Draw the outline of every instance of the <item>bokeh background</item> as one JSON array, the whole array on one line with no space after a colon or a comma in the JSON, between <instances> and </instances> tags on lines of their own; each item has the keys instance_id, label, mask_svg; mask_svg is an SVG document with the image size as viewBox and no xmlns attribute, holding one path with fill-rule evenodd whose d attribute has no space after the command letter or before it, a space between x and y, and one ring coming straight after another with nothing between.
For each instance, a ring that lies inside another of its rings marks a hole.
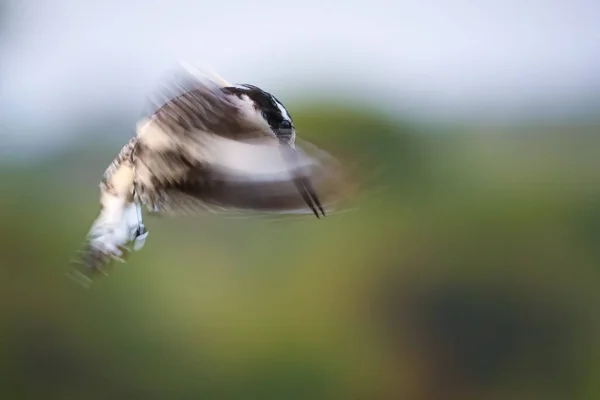
<instances>
[{"instance_id":1,"label":"bokeh background","mask_svg":"<svg viewBox=\"0 0 600 400\"><path fill-rule=\"evenodd\" d=\"M154 1L2 0L0 8L0 395L4 399L202 399L600 399L600 155L600 8L594 0L381 1ZM156 87L163 73L181 59L217 70L230 81L260 85L288 105L301 136L339 157L362 185L351 210L323 219L227 218L209 215L195 218L146 218L150 234L145 248L86 290L66 278L64 274L98 210L98 182L107 165L134 131L135 120L142 114L146 94Z\"/></svg>"}]
</instances>

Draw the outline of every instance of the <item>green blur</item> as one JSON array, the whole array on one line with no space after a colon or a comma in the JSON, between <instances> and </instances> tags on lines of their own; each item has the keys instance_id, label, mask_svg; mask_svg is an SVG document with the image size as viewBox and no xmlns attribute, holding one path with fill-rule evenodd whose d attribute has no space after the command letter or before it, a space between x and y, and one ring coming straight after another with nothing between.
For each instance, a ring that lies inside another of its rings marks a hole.
<instances>
[{"instance_id":1,"label":"green blur","mask_svg":"<svg viewBox=\"0 0 600 400\"><path fill-rule=\"evenodd\" d=\"M600 171L598 126L532 124L521 128L475 126L446 129L426 127L344 107L291 107L301 137L331 152L345 163L362 188L347 211L324 218L226 218L210 215L194 218L146 218L150 235L142 252L131 254L126 265L117 265L87 291L64 276L98 210L98 179L120 146L101 143L102 126L92 133L98 139L29 167L5 166L0 172L3 191L0 200L0 353L3 364L0 398L96 399L119 398L170 399L563 399L600 399L600 354L597 316L600 309Z\"/></svg>"}]
</instances>

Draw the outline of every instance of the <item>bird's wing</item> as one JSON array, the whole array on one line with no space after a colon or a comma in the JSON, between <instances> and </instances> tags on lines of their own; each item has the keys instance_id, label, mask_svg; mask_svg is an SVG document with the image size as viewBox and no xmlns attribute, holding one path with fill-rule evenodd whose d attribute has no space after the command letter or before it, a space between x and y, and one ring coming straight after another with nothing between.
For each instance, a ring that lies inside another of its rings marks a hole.
<instances>
[{"instance_id":1,"label":"bird's wing","mask_svg":"<svg viewBox=\"0 0 600 400\"><path fill-rule=\"evenodd\" d=\"M136 145L133 158L136 174L136 190L142 200L154 207L172 213L181 211L232 210L250 210L268 212L318 212L317 208L325 208L315 195L318 187L320 196L327 195L339 182L339 169L335 159L307 144L293 148L287 145L282 145L250 103L224 93L220 85L210 80L193 77L181 85L177 80L181 93L170 99L148 118L138 125ZM310 148L310 153L303 149Z\"/></svg>"},{"instance_id":2,"label":"bird's wing","mask_svg":"<svg viewBox=\"0 0 600 400\"><path fill-rule=\"evenodd\" d=\"M339 164L326 153L314 151L309 154L303 151L284 147L252 143L241 143L237 141L218 140L211 149L214 156L213 162L204 163L189 169L179 179L162 183L160 189L159 208L171 214L182 212L193 213L200 211L233 212L251 211L269 213L325 213L325 209L331 211L340 199L344 183L341 177ZM288 158L284 152L294 151Z\"/></svg>"}]
</instances>

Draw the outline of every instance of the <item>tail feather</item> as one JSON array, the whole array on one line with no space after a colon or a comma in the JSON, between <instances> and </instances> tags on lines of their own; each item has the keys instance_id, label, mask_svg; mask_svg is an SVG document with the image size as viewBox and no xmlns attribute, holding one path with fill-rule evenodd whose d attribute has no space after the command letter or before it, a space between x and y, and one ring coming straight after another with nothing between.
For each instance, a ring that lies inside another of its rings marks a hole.
<instances>
[{"instance_id":1,"label":"tail feather","mask_svg":"<svg viewBox=\"0 0 600 400\"><path fill-rule=\"evenodd\" d=\"M80 281L85 277L91 279L99 273L107 273L104 269L113 261L124 262L124 258L131 250L126 246L133 241L135 250L140 250L147 235L141 219L141 209L135 202L128 202L122 197L105 193L103 197L103 206L99 215L93 224L87 236L85 245L81 255L75 262L74 270L71 275L77 275Z\"/></svg>"}]
</instances>

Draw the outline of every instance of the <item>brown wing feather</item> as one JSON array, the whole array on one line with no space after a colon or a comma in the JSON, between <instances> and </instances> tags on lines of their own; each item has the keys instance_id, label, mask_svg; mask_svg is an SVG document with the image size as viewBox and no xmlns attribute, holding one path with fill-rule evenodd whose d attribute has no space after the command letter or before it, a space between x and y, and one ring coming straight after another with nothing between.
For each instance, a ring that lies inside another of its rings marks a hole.
<instances>
[{"instance_id":1,"label":"brown wing feather","mask_svg":"<svg viewBox=\"0 0 600 400\"><path fill-rule=\"evenodd\" d=\"M251 170L246 174L213 166L200 166L189 171L187 176L180 180L164 186L162 190L164 203L161 209L170 214L187 213L195 213L205 211L232 212L243 212L248 211L270 213L318 213L320 209L332 210L339 202L349 195L350 186L343 179L340 165L325 153L310 158L311 163L297 168L289 168L287 176L277 176L270 174L254 174ZM298 190L298 181L311 186L307 192L313 192L315 209L307 207L308 203ZM298 153L303 157L309 158L303 153ZM314 193L318 193L317 200Z\"/></svg>"},{"instance_id":2,"label":"brown wing feather","mask_svg":"<svg viewBox=\"0 0 600 400\"><path fill-rule=\"evenodd\" d=\"M227 95L221 82L216 82L207 77L195 75L187 71L176 71L176 75L162 86L164 90L151 98L150 106L153 110L150 116L160 123L161 127L175 136L181 136L180 140L192 139L202 132L207 132L232 139L242 139L274 136L269 127L258 118L251 118L258 116L255 110L248 109L248 104L234 97Z\"/></svg>"}]
</instances>

